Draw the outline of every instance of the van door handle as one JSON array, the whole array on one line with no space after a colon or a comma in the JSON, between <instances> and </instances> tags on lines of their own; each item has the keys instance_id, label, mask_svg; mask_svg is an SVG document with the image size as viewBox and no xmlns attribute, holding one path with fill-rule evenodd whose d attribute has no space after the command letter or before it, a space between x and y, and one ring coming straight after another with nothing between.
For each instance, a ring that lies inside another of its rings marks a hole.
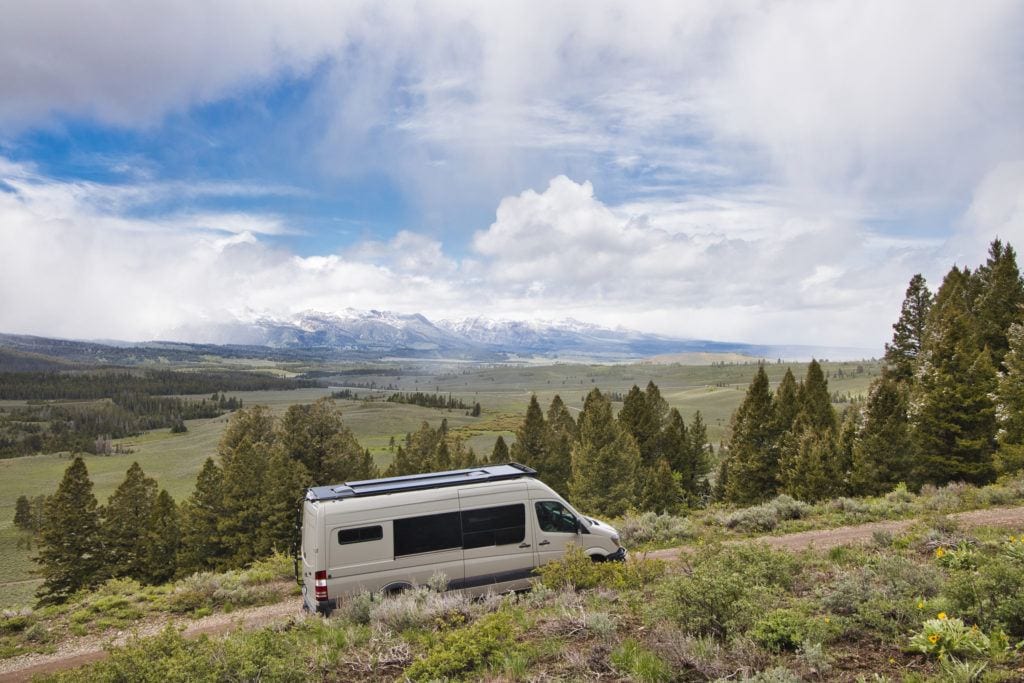
<instances>
[{"instance_id":1,"label":"van door handle","mask_svg":"<svg viewBox=\"0 0 1024 683\"><path fill-rule=\"evenodd\" d=\"M540 546L549 545L551 541L545 540L537 544Z\"/></svg>"},{"instance_id":2,"label":"van door handle","mask_svg":"<svg viewBox=\"0 0 1024 683\"><path fill-rule=\"evenodd\" d=\"M519 548L527 548L531 546L531 544L525 542L518 545Z\"/></svg>"}]
</instances>

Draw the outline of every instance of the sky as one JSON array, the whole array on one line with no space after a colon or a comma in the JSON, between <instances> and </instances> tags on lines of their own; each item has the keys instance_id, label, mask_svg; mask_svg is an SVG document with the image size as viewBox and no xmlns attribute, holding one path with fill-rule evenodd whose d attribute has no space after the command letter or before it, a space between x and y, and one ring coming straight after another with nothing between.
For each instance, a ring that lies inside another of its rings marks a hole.
<instances>
[{"instance_id":1,"label":"sky","mask_svg":"<svg viewBox=\"0 0 1024 683\"><path fill-rule=\"evenodd\" d=\"M402 2L226 1L140 3L100 1L84 5L68 2L19 3L0 21L0 332L88 339L205 341L203 330L223 323L357 308L423 314L431 318L572 319L684 338L879 348L889 338L908 280L920 271L934 288L953 264L976 266L995 236L1024 249L1024 3L1017 1L644 2Z\"/></svg>"}]
</instances>

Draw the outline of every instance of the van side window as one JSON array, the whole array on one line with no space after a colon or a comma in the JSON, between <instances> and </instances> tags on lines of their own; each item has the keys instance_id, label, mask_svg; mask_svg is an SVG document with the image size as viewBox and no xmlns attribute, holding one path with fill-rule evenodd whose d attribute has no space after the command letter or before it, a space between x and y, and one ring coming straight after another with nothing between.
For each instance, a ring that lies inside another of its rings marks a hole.
<instances>
[{"instance_id":1,"label":"van side window","mask_svg":"<svg viewBox=\"0 0 1024 683\"><path fill-rule=\"evenodd\" d=\"M519 543L525 539L525 504L508 505L461 511L463 541L463 548L468 549Z\"/></svg>"},{"instance_id":2,"label":"van side window","mask_svg":"<svg viewBox=\"0 0 1024 683\"><path fill-rule=\"evenodd\" d=\"M451 512L438 514L394 520L393 524L394 538L394 556L400 556L462 547L460 512Z\"/></svg>"},{"instance_id":3,"label":"van side window","mask_svg":"<svg viewBox=\"0 0 1024 683\"><path fill-rule=\"evenodd\" d=\"M343 545L346 544L381 540L383 536L382 526L373 526L339 530L338 535L338 543Z\"/></svg>"},{"instance_id":4,"label":"van side window","mask_svg":"<svg viewBox=\"0 0 1024 683\"><path fill-rule=\"evenodd\" d=\"M540 501L535 504L536 512L540 529L545 532L572 533L577 533L577 520L573 514L557 501Z\"/></svg>"}]
</instances>

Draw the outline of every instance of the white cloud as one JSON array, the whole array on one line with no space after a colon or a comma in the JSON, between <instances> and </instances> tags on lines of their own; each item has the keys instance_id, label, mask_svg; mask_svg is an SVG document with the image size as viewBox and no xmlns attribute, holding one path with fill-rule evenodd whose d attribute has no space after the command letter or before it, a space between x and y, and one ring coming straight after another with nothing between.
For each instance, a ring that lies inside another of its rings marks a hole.
<instances>
[{"instance_id":1,"label":"white cloud","mask_svg":"<svg viewBox=\"0 0 1024 683\"><path fill-rule=\"evenodd\" d=\"M309 309L338 312L348 307L420 312L435 318L480 315L520 318L573 318L679 336L761 342L828 344L877 347L884 339L911 270L906 261L932 258L935 244L878 240L857 226L819 216L791 215L761 207L765 195L737 198L719 208L697 201L699 220L688 218L683 203L667 211L659 204L609 208L594 196L592 185L556 176L543 192L529 190L501 201L493 225L474 236L472 254L460 260L450 257L435 239L405 231L386 242L367 241L341 254L301 257L280 249L232 215L188 224L181 217L143 221L99 209L88 190L103 198L117 188L67 183L34 175L28 192L16 178L25 169L7 164L3 181L16 189L0 193L0 293L6 301L0 315L1 330L72 337L144 339L164 337L202 322L229 322L264 315L283 318ZM735 220L749 227L733 235L727 227Z\"/></svg>"}]
</instances>

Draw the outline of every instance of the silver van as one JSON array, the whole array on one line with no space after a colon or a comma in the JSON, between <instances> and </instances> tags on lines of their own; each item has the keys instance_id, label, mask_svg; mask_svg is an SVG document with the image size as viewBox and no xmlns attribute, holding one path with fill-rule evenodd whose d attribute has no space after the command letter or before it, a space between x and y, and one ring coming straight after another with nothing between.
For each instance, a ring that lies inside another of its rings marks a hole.
<instances>
[{"instance_id":1,"label":"silver van","mask_svg":"<svg viewBox=\"0 0 1024 683\"><path fill-rule=\"evenodd\" d=\"M366 591L388 593L427 583L436 573L446 576L449 590L465 590L475 594L528 588L534 568L563 556L568 544L575 543L596 561L625 559L626 552L614 527L584 516L539 479L533 469L514 463L458 470L369 480L308 489L303 506L300 557L305 608L328 615L342 597Z\"/></svg>"}]
</instances>

